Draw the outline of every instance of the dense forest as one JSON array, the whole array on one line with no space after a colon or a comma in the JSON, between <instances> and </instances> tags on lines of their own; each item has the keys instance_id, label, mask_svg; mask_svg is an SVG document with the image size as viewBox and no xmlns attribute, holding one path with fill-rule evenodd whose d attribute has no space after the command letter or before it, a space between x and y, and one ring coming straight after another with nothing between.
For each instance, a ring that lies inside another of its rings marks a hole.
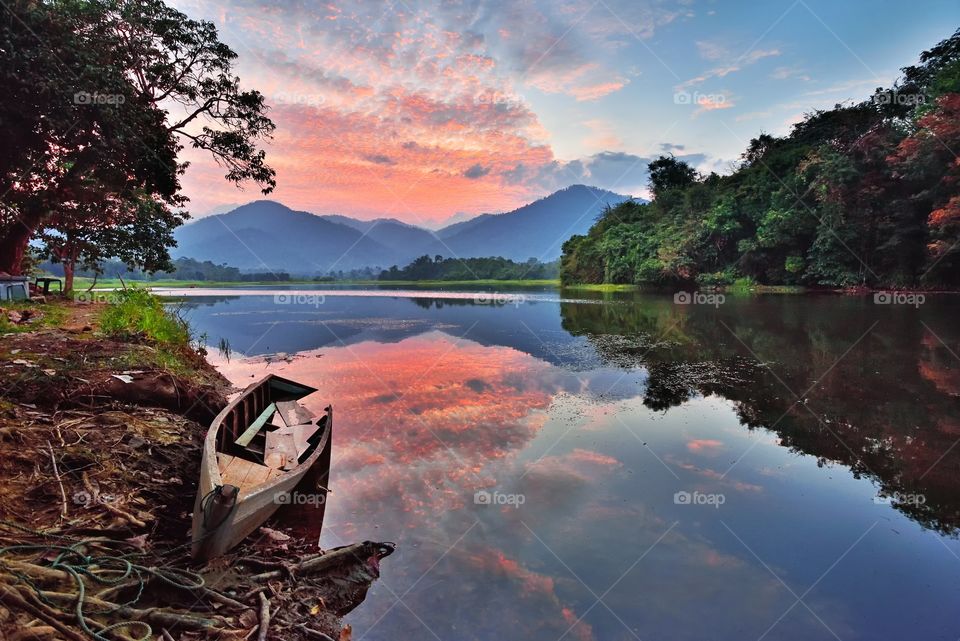
<instances>
[{"instance_id":1,"label":"dense forest","mask_svg":"<svg viewBox=\"0 0 960 641\"><path fill-rule=\"evenodd\" d=\"M396 265L380 273L379 280L446 280L450 281L490 279L505 280L540 279L557 279L559 267L558 262L542 263L533 258L524 263L520 263L501 257L469 258L444 258L438 254L435 258L425 255L418 258L402 269Z\"/></svg>"},{"instance_id":2,"label":"dense forest","mask_svg":"<svg viewBox=\"0 0 960 641\"><path fill-rule=\"evenodd\" d=\"M922 54L918 65L907 67L891 89L878 88L868 100L808 114L785 138L762 134L751 141L733 174L704 176L672 156L658 159L648 165L653 202L644 205L630 201L604 211L586 236L574 236L564 244L560 278L567 283L606 283L727 285L735 282L840 287L960 287L960 36L960 31Z\"/></svg>"},{"instance_id":3,"label":"dense forest","mask_svg":"<svg viewBox=\"0 0 960 641\"><path fill-rule=\"evenodd\" d=\"M135 268L131 269L121 261L111 260L102 261L95 269L85 268L77 270L76 275L86 277L92 277L102 274L108 277L119 276L126 280L139 281L173 280L194 281L243 282L274 281L291 281L291 275L285 272L243 272L238 268L224 264L216 264L211 261L200 261L182 256L172 261L168 270L150 272ZM62 274L62 264L47 262L38 266L46 273Z\"/></svg>"}]
</instances>

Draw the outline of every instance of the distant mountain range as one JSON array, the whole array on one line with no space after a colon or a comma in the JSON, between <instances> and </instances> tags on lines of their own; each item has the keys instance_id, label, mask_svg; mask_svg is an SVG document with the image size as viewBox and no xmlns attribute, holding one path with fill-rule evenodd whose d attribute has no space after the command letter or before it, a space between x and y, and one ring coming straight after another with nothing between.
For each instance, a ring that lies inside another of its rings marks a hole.
<instances>
[{"instance_id":1,"label":"distant mountain range","mask_svg":"<svg viewBox=\"0 0 960 641\"><path fill-rule=\"evenodd\" d=\"M319 215L291 209L277 202L262 200L240 206L228 212L199 219L178 229L173 255L228 264L244 271L282 271L297 275L310 275L368 267L402 266L423 254L450 257L473 257L500 256L522 262L533 257L545 262L560 257L562 243L572 235L586 233L600 212L609 205L616 205L630 197L593 187L573 185L508 213L482 215L433 231L388 218L365 221L339 215Z\"/></svg>"}]
</instances>

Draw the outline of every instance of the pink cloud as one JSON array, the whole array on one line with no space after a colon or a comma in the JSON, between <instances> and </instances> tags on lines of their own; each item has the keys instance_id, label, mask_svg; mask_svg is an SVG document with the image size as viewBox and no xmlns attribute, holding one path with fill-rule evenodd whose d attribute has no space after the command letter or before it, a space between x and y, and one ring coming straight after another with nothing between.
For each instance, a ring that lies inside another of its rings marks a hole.
<instances>
[{"instance_id":1,"label":"pink cloud","mask_svg":"<svg viewBox=\"0 0 960 641\"><path fill-rule=\"evenodd\" d=\"M689 451L697 453L711 452L715 452L723 447L723 442L713 439L694 439L687 442L686 446Z\"/></svg>"}]
</instances>

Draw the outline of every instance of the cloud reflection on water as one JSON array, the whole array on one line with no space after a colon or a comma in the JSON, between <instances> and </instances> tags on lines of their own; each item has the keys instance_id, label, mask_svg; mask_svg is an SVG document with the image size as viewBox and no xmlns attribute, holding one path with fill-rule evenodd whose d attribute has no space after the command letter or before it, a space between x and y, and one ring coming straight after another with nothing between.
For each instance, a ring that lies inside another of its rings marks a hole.
<instances>
[{"instance_id":1,"label":"cloud reflection on water","mask_svg":"<svg viewBox=\"0 0 960 641\"><path fill-rule=\"evenodd\" d=\"M514 638L554 640L564 634L575 639L627 638L628 632L618 618L636 622L636 612L656 613L661 626L688 617L681 609L693 596L676 592L689 575L699 597L720 604L740 598L727 590L732 584L750 588L757 608L770 609L770 619L790 604L771 576L733 553L714 548L707 539L669 531L640 569L621 575L672 526L670 519L622 492L634 471L603 441L623 403L633 401L632 413L654 414L641 404L646 372L601 369L574 373L508 347L485 346L435 330L393 343L364 342L305 353L287 362L255 358L216 363L240 387L269 371L315 385L321 390L306 401L316 411L329 401L335 404L333 491L328 504L322 540L327 547L362 538L397 539L401 544L383 580L390 587L353 616L357 627L370 626L388 609L394 595L416 586L403 600L418 614L413 618L398 605L369 638L422 638L426 632L418 618L443 636L443 627L453 624L480 639L508 634ZM523 507L473 504L478 489L524 495ZM711 454L720 441L691 438L679 455ZM603 598L615 616L595 601L620 576L618 587ZM694 464L668 457L679 472ZM716 482L716 472L697 469L693 472ZM456 616L432 611L439 601Z\"/></svg>"}]
</instances>

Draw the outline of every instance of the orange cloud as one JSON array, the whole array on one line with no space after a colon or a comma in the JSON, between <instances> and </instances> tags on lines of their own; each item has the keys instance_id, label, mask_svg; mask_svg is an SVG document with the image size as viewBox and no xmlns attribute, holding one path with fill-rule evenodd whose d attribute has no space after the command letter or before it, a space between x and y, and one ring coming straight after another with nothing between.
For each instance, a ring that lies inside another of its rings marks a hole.
<instances>
[{"instance_id":1,"label":"orange cloud","mask_svg":"<svg viewBox=\"0 0 960 641\"><path fill-rule=\"evenodd\" d=\"M453 212L477 213L510 210L576 179L566 175L560 181L537 179L556 172L549 136L521 92L529 87L590 102L624 89L630 79L596 60L596 51L615 52L625 36L638 32L650 35L654 26L673 20L673 12L620 8L618 20L597 11L570 33L533 4L517 3L495 9L487 22L478 20L474 8L454 2L431 7L397 4L388 9L362 3L267 3L256 0L183 0L177 5L191 16L214 20L224 40L238 52L237 70L245 85L264 93L278 128L268 151L268 161L277 171L278 186L271 196L294 208L323 213L342 213L367 218L390 215L418 224L447 218ZM223 180L223 172L207 154L186 152L191 165L182 181L194 213L204 213L220 205L258 196L250 185L243 196ZM597 141L597 149L615 140L607 134ZM558 13L581 10L564 4L555 8Z\"/></svg>"}]
</instances>

